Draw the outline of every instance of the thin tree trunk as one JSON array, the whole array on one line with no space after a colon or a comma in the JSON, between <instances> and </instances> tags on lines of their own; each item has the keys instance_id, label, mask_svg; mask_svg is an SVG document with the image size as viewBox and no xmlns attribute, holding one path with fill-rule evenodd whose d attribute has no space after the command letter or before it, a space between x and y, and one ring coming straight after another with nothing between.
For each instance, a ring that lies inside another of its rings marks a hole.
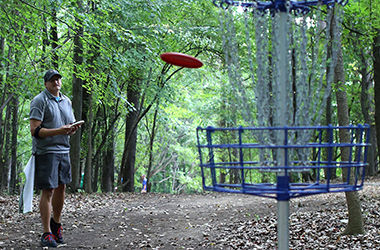
<instances>
[{"instance_id":1,"label":"thin tree trunk","mask_svg":"<svg viewBox=\"0 0 380 250\"><path fill-rule=\"evenodd\" d=\"M380 152L380 29L376 29L377 33L374 39L373 46L373 57L374 79L374 85L375 105L375 121L377 148L377 152Z\"/></svg>"},{"instance_id":2,"label":"thin tree trunk","mask_svg":"<svg viewBox=\"0 0 380 250\"><path fill-rule=\"evenodd\" d=\"M52 58L52 63L54 68L57 69L58 69L59 63L59 58L56 50L55 49L57 46L58 48L58 34L57 15L57 10L56 3L54 2L52 2L52 23L50 32L51 36L51 44L53 53Z\"/></svg>"},{"instance_id":3,"label":"thin tree trunk","mask_svg":"<svg viewBox=\"0 0 380 250\"><path fill-rule=\"evenodd\" d=\"M83 82L78 76L80 70L79 69L83 62L83 47L81 39L83 35L83 27L80 20L76 17L76 23L79 23L79 27L76 28L74 39L74 69L72 86L72 104L76 120L82 120L82 86ZM69 185L71 191L76 192L80 185L81 176L80 165L80 153L81 149L80 145L81 135L81 129L76 134L71 137L71 147L70 154L72 170L72 181ZM81 1L77 1L78 6L81 10Z\"/></svg>"},{"instance_id":4,"label":"thin tree trunk","mask_svg":"<svg viewBox=\"0 0 380 250\"><path fill-rule=\"evenodd\" d=\"M332 93L330 92L328 97L326 101L326 109L325 107L326 113L326 124L324 125L328 125L332 124ZM336 173L336 168L332 168L330 169L324 168L324 172L325 176L328 176L328 171L330 171L330 175L332 179L336 179L337 178ZM328 45L327 55L327 59L331 64L332 58L332 42ZM323 159L327 160L328 158L328 153L329 149L322 149ZM330 70L331 68L329 63L327 66L326 64L326 77L330 75ZM323 139L324 141L328 141L329 140L329 136L326 132ZM334 149L332 153L332 158L335 158L336 153Z\"/></svg>"},{"instance_id":5,"label":"thin tree trunk","mask_svg":"<svg viewBox=\"0 0 380 250\"><path fill-rule=\"evenodd\" d=\"M296 74L296 67L297 63L296 58L296 52L294 48L293 48L291 52L291 67L292 75L291 73L292 78L291 80L292 86L292 90L293 96L292 94L293 99L292 108L293 108L292 113L292 122L294 125L296 120L297 106L297 93ZM291 44L294 44L294 37L292 36L290 36L291 42Z\"/></svg>"},{"instance_id":6,"label":"thin tree trunk","mask_svg":"<svg viewBox=\"0 0 380 250\"><path fill-rule=\"evenodd\" d=\"M366 124L373 124L373 118L374 117L370 116L371 108L370 104L372 99L368 92L369 92L370 81L371 81L370 77L370 73L368 70L368 63L364 55L363 49L361 49L360 54L361 66L359 71L361 75L361 91L360 100L362 113ZM371 134L371 142L370 140L371 145L368 149L368 155L367 159L368 163L366 174L373 177L376 173L376 143L372 140L375 139L376 131L372 129Z\"/></svg>"},{"instance_id":7,"label":"thin tree trunk","mask_svg":"<svg viewBox=\"0 0 380 250\"><path fill-rule=\"evenodd\" d=\"M4 168L2 164L3 160L3 148L5 143L4 142L4 133L3 126L4 122L3 117L3 108L0 108L0 191L4 190L3 189L4 181L3 183ZM4 86L3 79L3 75L0 75L0 86L1 88L0 107L2 107L5 101L5 94L6 86ZM0 37L0 56L2 57L4 56L5 40L3 37ZM0 68L3 72L3 66L4 65L0 64Z\"/></svg>"},{"instance_id":8,"label":"thin tree trunk","mask_svg":"<svg viewBox=\"0 0 380 250\"><path fill-rule=\"evenodd\" d=\"M44 13L42 13L42 19L44 26L43 24L42 31L42 48L43 54L41 64L41 68L46 68L46 51L49 44L49 40L48 38L49 36L47 26L48 28L48 24L46 16L48 16ZM44 6L44 11L46 11L46 6Z\"/></svg>"},{"instance_id":9,"label":"thin tree trunk","mask_svg":"<svg viewBox=\"0 0 380 250\"><path fill-rule=\"evenodd\" d=\"M156 127L157 115L158 113L159 101L155 110L153 122L151 136L150 135L149 152L149 158L147 176L147 192L150 192L150 178L153 161L153 150L155 135Z\"/></svg>"},{"instance_id":10,"label":"thin tree trunk","mask_svg":"<svg viewBox=\"0 0 380 250\"><path fill-rule=\"evenodd\" d=\"M13 96L11 106L12 104L12 132L11 139L12 143L11 144L11 159L10 174L9 193L11 194L15 194L17 190L16 191L17 177L17 148L18 142L17 144L18 123L18 98L17 96Z\"/></svg>"},{"instance_id":11,"label":"thin tree trunk","mask_svg":"<svg viewBox=\"0 0 380 250\"><path fill-rule=\"evenodd\" d=\"M102 192L112 192L114 188L114 164L115 160L114 156L115 152L114 133L113 129L110 133L108 141L106 145L102 165L103 165L102 172L102 179L101 186Z\"/></svg>"},{"instance_id":12,"label":"thin tree trunk","mask_svg":"<svg viewBox=\"0 0 380 250\"><path fill-rule=\"evenodd\" d=\"M92 185L92 171L93 173L92 160L93 151L92 142L92 132L91 134L92 126L93 115L92 108L92 100L93 99L89 98L88 113L88 119L86 125L87 145L87 152L85 169L84 180L84 189L87 193L91 193L93 192Z\"/></svg>"},{"instance_id":13,"label":"thin tree trunk","mask_svg":"<svg viewBox=\"0 0 380 250\"><path fill-rule=\"evenodd\" d=\"M221 115L223 111L227 109L225 100L227 99L225 95L227 93L225 92L223 87L222 94L221 104L221 113L220 111ZM228 170L226 169L224 169L220 171L219 182L222 183L226 183L227 172ZM226 121L225 117L220 117L218 122L218 126L224 128L229 126L226 125ZM222 140L221 143L224 144L228 144L228 135L224 135L221 139ZM229 156L225 154L222 154L221 159L222 162L229 162L228 158Z\"/></svg>"},{"instance_id":14,"label":"thin tree trunk","mask_svg":"<svg viewBox=\"0 0 380 250\"><path fill-rule=\"evenodd\" d=\"M101 168L101 163L100 159L95 159L92 155L92 173L93 171L92 178L92 190L96 192L98 191L99 183L99 172ZM92 149L92 154L93 156L94 146L96 146L94 140L95 139L93 135L92 136L92 143L91 141ZM103 154L105 153L104 151Z\"/></svg>"},{"instance_id":15,"label":"thin tree trunk","mask_svg":"<svg viewBox=\"0 0 380 250\"><path fill-rule=\"evenodd\" d=\"M9 150L10 142L10 120L11 114L10 109L10 105L8 100L9 96L9 85L6 81L4 85L1 101L0 116L3 117L3 111L5 108L5 115L2 126L0 128L1 132L0 137L2 144L0 144L0 169L2 169L2 174L0 177L0 190L5 190L8 186L8 176L10 164L9 160L10 158L10 148ZM8 49L8 61L6 71L9 72L10 64L13 62L12 57L13 54L11 44ZM6 78L10 78L9 74L7 73Z\"/></svg>"},{"instance_id":16,"label":"thin tree trunk","mask_svg":"<svg viewBox=\"0 0 380 250\"><path fill-rule=\"evenodd\" d=\"M11 112L11 108L9 104L8 103L6 110L5 118L4 131L4 146L2 154L1 164L2 164L3 172L2 181L1 181L3 189L8 189L9 185L8 175L10 170L11 160L10 162L11 156L11 135L10 131Z\"/></svg>"}]
</instances>

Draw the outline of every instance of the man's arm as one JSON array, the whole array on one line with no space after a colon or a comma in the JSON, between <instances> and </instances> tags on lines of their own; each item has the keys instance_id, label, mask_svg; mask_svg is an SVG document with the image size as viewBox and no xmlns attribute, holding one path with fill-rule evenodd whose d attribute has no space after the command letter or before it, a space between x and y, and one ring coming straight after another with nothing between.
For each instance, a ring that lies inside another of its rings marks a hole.
<instances>
[{"instance_id":1,"label":"man's arm","mask_svg":"<svg viewBox=\"0 0 380 250\"><path fill-rule=\"evenodd\" d=\"M65 125L61 126L63 127L52 129L44 128L40 128L39 132L38 133L38 137L43 138L51 136L60 135L70 135L74 133L79 127L80 126L73 126L69 124ZM42 121L36 120L34 119L30 119L30 125L31 135L34 136L35 136L35 132L37 128L41 125Z\"/></svg>"}]
</instances>

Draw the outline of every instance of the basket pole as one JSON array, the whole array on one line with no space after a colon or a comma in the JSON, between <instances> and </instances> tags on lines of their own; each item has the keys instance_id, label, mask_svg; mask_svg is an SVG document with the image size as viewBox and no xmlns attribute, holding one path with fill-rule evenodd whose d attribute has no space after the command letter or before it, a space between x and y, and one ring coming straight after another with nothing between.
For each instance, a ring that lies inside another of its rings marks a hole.
<instances>
[{"instance_id":1,"label":"basket pole","mask_svg":"<svg viewBox=\"0 0 380 250\"><path fill-rule=\"evenodd\" d=\"M288 76L287 71L287 50L288 52L287 43L287 27L288 29L287 20L287 12L285 4L285 0L278 0L278 2L282 4L285 9L278 13L279 17L278 33L279 55L279 64L278 71L279 76L278 89L279 98L278 101L279 106L277 108L279 109L277 121L279 126L287 126L286 122L287 106L287 80ZM278 222L277 226L278 242L278 250L289 250L289 199L278 199L277 203L278 211ZM282 166L287 166L285 149L280 149L278 156L278 163ZM278 133L278 145L285 143L286 131L285 129L285 133ZM285 170L277 174L280 176L285 176L286 174Z\"/></svg>"},{"instance_id":2,"label":"basket pole","mask_svg":"<svg viewBox=\"0 0 380 250\"><path fill-rule=\"evenodd\" d=\"M289 248L289 200L287 201L277 201L278 215L277 227L278 233L278 249L281 250L288 250Z\"/></svg>"}]
</instances>

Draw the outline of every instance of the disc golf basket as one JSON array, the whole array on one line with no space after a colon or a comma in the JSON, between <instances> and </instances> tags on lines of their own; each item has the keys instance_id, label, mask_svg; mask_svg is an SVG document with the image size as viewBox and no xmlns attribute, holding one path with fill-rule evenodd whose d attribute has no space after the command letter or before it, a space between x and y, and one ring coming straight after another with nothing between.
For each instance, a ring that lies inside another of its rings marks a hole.
<instances>
[{"instance_id":1,"label":"disc golf basket","mask_svg":"<svg viewBox=\"0 0 380 250\"><path fill-rule=\"evenodd\" d=\"M286 201L293 198L331 192L343 192L356 191L362 189L365 175L369 130L369 125L357 125L359 126L336 127L332 126L268 128L247 127L229 128L218 128L210 127L197 129L197 134L200 163L203 179L203 186L205 190L223 192L241 193L277 199ZM294 138L305 132L312 134L310 141L300 144L294 142ZM272 137L276 134L282 134L284 139L282 143L272 144L262 139ZM345 133L349 136L347 142L339 142L339 133ZM283 162L279 161L279 157L284 157ZM343 176L343 178L337 178L337 174Z\"/></svg>"},{"instance_id":2,"label":"disc golf basket","mask_svg":"<svg viewBox=\"0 0 380 250\"><path fill-rule=\"evenodd\" d=\"M257 127L216 128L216 127L197 128L197 137L203 188L209 191L240 193L276 199L278 206L278 222L277 229L279 249L289 249L289 200L293 198L333 192L348 192L362 190L367 163L367 149L369 145L369 125L345 126L314 126L309 124L318 124L330 92L337 55L334 45L335 39L331 39L329 31L325 33L325 37L320 36L323 30L330 30L330 23L319 20L314 23L303 17L316 6L326 6L329 10L337 3L344 6L348 1L332 0L290 1L283 0L261 1L246 1L214 0L213 3L223 11L221 21L223 40L228 76L243 110L242 116L248 125L250 118L248 100L242 81L242 72L238 54L235 28L232 20L236 14L226 13L233 7L238 7L242 11L253 16L253 21L245 17L247 56L244 60L249 64L253 86L255 86ZM307 41L306 26L316 27L315 50L311 53L306 53ZM252 56L249 22L254 25L256 44L256 56ZM334 40L329 58L326 52L328 48L327 43ZM292 37L288 33L296 28L300 32ZM271 30L271 44L267 41ZM252 67L254 58L258 68ZM319 40L325 39L324 44L318 44ZM333 31L339 35L339 31L331 27ZM271 27L264 23L269 20ZM271 53L267 50L272 45ZM272 62L268 62L269 54ZM291 56L289 51L295 51Z\"/></svg>"}]
</instances>

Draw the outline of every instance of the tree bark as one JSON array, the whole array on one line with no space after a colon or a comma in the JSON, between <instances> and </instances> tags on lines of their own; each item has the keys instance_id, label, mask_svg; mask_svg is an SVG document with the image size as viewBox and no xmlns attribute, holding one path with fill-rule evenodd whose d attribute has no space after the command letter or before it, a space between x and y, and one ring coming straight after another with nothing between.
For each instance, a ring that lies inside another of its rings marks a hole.
<instances>
[{"instance_id":1,"label":"tree bark","mask_svg":"<svg viewBox=\"0 0 380 250\"><path fill-rule=\"evenodd\" d=\"M361 75L361 91L360 98L361 108L365 123L372 125L374 121L373 117L369 115L374 111L373 110L370 104L373 100L369 94L370 85L371 81L370 77L370 73L368 69L368 61L365 57L365 53L361 47L359 58L360 56L361 64L359 71ZM374 140L376 137L376 131L371 127L371 134L370 141L371 145L369 147L367 156L368 166L366 170L366 175L373 176L376 174L376 140Z\"/></svg>"},{"instance_id":2,"label":"tree bark","mask_svg":"<svg viewBox=\"0 0 380 250\"><path fill-rule=\"evenodd\" d=\"M114 188L114 164L115 160L114 156L115 152L114 134L114 130L112 130L109 136L108 142L107 142L104 154L102 165L103 165L102 172L102 179L101 186L102 192L112 192Z\"/></svg>"},{"instance_id":3,"label":"tree bark","mask_svg":"<svg viewBox=\"0 0 380 250\"><path fill-rule=\"evenodd\" d=\"M10 170L11 158L11 153L10 155L11 149L11 135L10 131L11 115L11 109L9 104L8 103L6 110L4 126L4 145L3 150L1 156L2 156L1 163L2 166L0 166L3 170L2 181L1 179L2 188L3 190L8 188L9 185L8 176Z\"/></svg>"},{"instance_id":4,"label":"tree bark","mask_svg":"<svg viewBox=\"0 0 380 250\"><path fill-rule=\"evenodd\" d=\"M380 29L377 29L377 33L374 39L373 48L373 57L374 79L374 85L375 105L375 123L377 143L377 152L380 152Z\"/></svg>"},{"instance_id":5,"label":"tree bark","mask_svg":"<svg viewBox=\"0 0 380 250\"><path fill-rule=\"evenodd\" d=\"M348 215L349 219L344 234L360 234L364 233L363 222L360 200L359 197L358 192L345 192L345 194L348 210ZM346 92L342 90L337 90L336 94L338 109L338 118L339 126L345 126L349 125L347 99ZM339 139L340 143L350 143L350 135L349 131L345 129L341 129L339 132ZM349 148L345 148L341 147L341 161L349 161L349 154L350 156ZM348 177L347 174L347 169L343 169L343 181L347 181ZM351 170L351 177L353 174L353 170Z\"/></svg>"},{"instance_id":6,"label":"tree bark","mask_svg":"<svg viewBox=\"0 0 380 250\"><path fill-rule=\"evenodd\" d=\"M343 57L341 46L340 29L333 29L338 26L336 12L339 10L334 6L334 14L332 17L331 28L332 26L331 34L332 44L334 39L336 43L335 49L337 53L337 60L334 72L334 81L336 92L337 106L338 120L339 126L349 126L349 114L347 100L347 95L345 89L345 79ZM345 195L348 208L348 215L349 219L344 234L362 234L364 231L360 200L357 192L345 192ZM350 132L346 129L339 129L339 139L340 143L350 143ZM349 161L350 151L348 147L341 147L341 161ZM345 181L349 178L347 172L347 168L343 168L343 181Z\"/></svg>"},{"instance_id":7,"label":"tree bark","mask_svg":"<svg viewBox=\"0 0 380 250\"><path fill-rule=\"evenodd\" d=\"M78 76L80 68L83 62L83 47L81 39L83 35L83 26L77 17L75 22L81 24L77 28L75 32L74 41L74 66L72 94L72 104L76 120L81 120L82 108L82 89L83 81ZM80 163L80 153L81 149L80 145L81 135L81 129L76 134L71 137L71 147L70 154L72 170L72 181L69 185L71 191L76 192L80 185L81 176ZM81 10L81 1L77 1L79 7Z\"/></svg>"},{"instance_id":8,"label":"tree bark","mask_svg":"<svg viewBox=\"0 0 380 250\"><path fill-rule=\"evenodd\" d=\"M42 48L43 54L41 62L41 68L46 68L46 59L45 55L46 55L47 48L49 45L49 35L47 27L48 25L47 18L45 13L42 13L42 20L44 24L44 25L42 28ZM46 6L44 6L44 11L46 11Z\"/></svg>"},{"instance_id":9,"label":"tree bark","mask_svg":"<svg viewBox=\"0 0 380 250\"><path fill-rule=\"evenodd\" d=\"M4 173L3 158L4 136L4 132L3 127L4 122L3 117L3 108L0 108L0 159L0 191L4 190L3 189L3 177ZM3 75L1 75L0 78L0 89L1 93L0 102L0 107L2 107L5 101L5 94L6 86L4 86L3 79ZM3 37L0 37L0 56L2 57L4 56L5 40ZM3 72L4 69L2 64L0 64L0 68Z\"/></svg>"},{"instance_id":10,"label":"tree bark","mask_svg":"<svg viewBox=\"0 0 380 250\"><path fill-rule=\"evenodd\" d=\"M14 194L18 191L16 190L17 178L17 148L18 142L17 144L18 123L18 109L19 107L18 102L18 98L15 94L15 96L13 96L11 106L12 104L12 121L11 150L11 156L10 175L9 192L10 194Z\"/></svg>"},{"instance_id":11,"label":"tree bark","mask_svg":"<svg viewBox=\"0 0 380 250\"><path fill-rule=\"evenodd\" d=\"M228 110L227 105L226 106L227 102L226 100L228 100L226 94L225 88L223 85L223 88L221 92L221 100L220 109L221 109L219 113L222 114L218 122L218 126L223 128L226 127L230 127L226 125L228 119L225 118L227 117L223 117L223 112L226 110ZM219 182L222 183L226 183L226 179L228 175L226 169L224 169L220 171ZM228 155L224 154L220 155L222 163L223 162L229 162L228 157ZM227 134L221 139L222 144L228 144Z\"/></svg>"},{"instance_id":12,"label":"tree bark","mask_svg":"<svg viewBox=\"0 0 380 250\"><path fill-rule=\"evenodd\" d=\"M147 176L146 175L147 181L147 192L150 192L150 188L148 188L150 186L149 183L150 183L151 173L153 161L153 150L155 135L156 130L157 116L158 112L159 102L158 102L155 110L153 122L151 136L150 134L149 152L149 158Z\"/></svg>"},{"instance_id":13,"label":"tree bark","mask_svg":"<svg viewBox=\"0 0 380 250\"><path fill-rule=\"evenodd\" d=\"M325 115L325 121L326 121L325 125L329 125L332 124L332 98L331 93L330 93L326 101L326 105L325 110L326 114ZM328 171L330 171L330 175L332 179L336 179L337 178L336 173L336 168L332 168L328 170L327 168L324 168L324 173L326 177L328 175ZM327 59L331 61L332 57L332 45L328 46ZM327 149L322 149L323 159L327 159L328 157L328 151L330 151L326 148ZM329 64L326 68L326 75L327 77L330 73L330 67ZM329 134L325 133L323 140L328 142L328 135ZM334 158L335 152L336 151L331 152L333 153L332 157Z\"/></svg>"},{"instance_id":14,"label":"tree bark","mask_svg":"<svg viewBox=\"0 0 380 250\"><path fill-rule=\"evenodd\" d=\"M54 2L52 2L52 23L50 32L51 38L51 44L53 53L52 56L52 63L54 68L57 69L58 69L59 63L59 58L56 50L55 49L57 46L58 48L58 34L57 15L57 10L56 3Z\"/></svg>"},{"instance_id":15,"label":"tree bark","mask_svg":"<svg viewBox=\"0 0 380 250\"><path fill-rule=\"evenodd\" d=\"M138 128L134 129L139 117L139 100L140 96L139 85L140 80L138 76L134 76L128 86L127 91L127 98L129 103L133 104L134 109L129 111L126 117L125 138L124 149L121 168L123 181L121 182L122 186L122 191L127 192L134 192L134 183L135 161L136 152L137 134L137 129Z\"/></svg>"},{"instance_id":16,"label":"tree bark","mask_svg":"<svg viewBox=\"0 0 380 250\"><path fill-rule=\"evenodd\" d=\"M10 136L10 123L11 111L9 101L10 95L9 91L10 87L8 81L3 84L1 103L0 114L1 120L3 117L3 112L5 108L5 116L1 127L0 128L0 138L1 142L0 147L0 167L1 171L0 182L0 190L5 190L8 186L8 176L10 163L9 158L10 160L10 143L11 145ZM10 64L14 61L13 56L13 49L12 44L9 44L8 49L8 62L5 71L10 73ZM7 73L5 77L10 79L9 73Z\"/></svg>"},{"instance_id":17,"label":"tree bark","mask_svg":"<svg viewBox=\"0 0 380 250\"><path fill-rule=\"evenodd\" d=\"M87 193L91 193L93 192L92 185L92 169L92 157L93 153L92 138L92 123L93 119L92 104L92 99L90 95L88 106L88 116L86 125L87 145L87 152L85 169L84 180L84 189Z\"/></svg>"}]
</instances>

